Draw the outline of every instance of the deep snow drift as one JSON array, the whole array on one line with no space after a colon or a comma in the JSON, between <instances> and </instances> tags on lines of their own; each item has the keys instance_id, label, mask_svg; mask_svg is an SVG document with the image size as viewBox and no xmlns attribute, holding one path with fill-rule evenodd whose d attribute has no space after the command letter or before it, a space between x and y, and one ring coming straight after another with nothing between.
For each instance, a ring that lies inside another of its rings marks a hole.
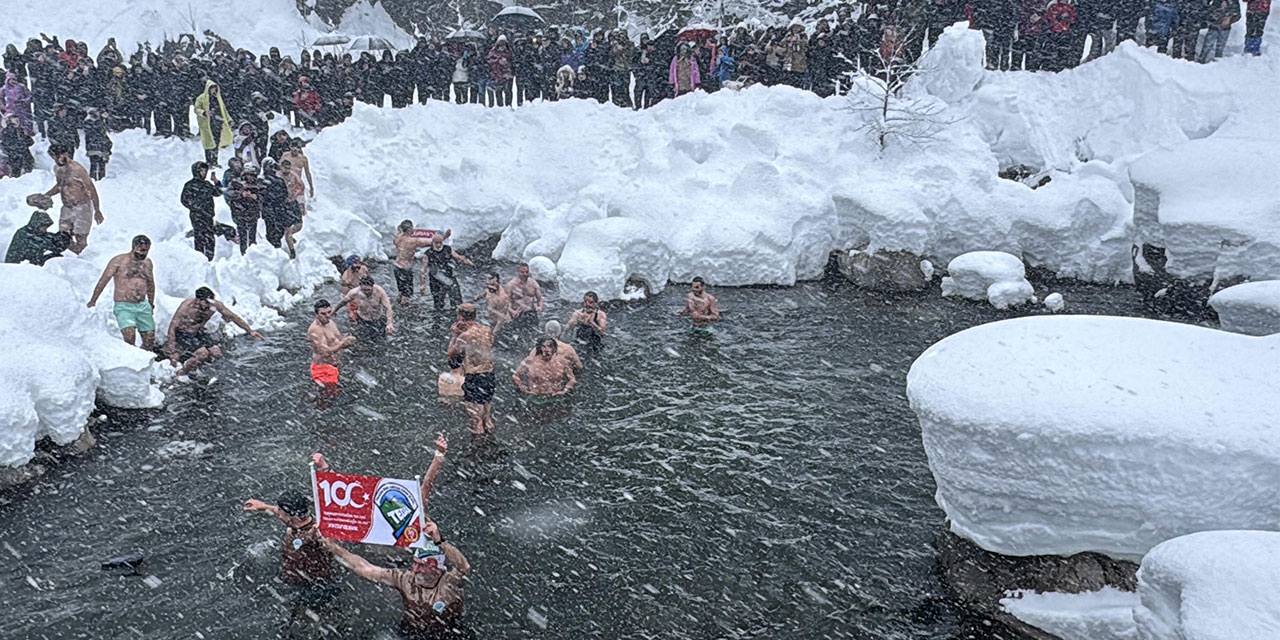
<instances>
[{"instance_id":1,"label":"deep snow drift","mask_svg":"<svg viewBox=\"0 0 1280 640\"><path fill-rule=\"evenodd\" d=\"M1280 279L1242 284L1230 287L1216 293L1209 299L1209 303L1219 315L1220 324L1224 330L1251 335L1267 335L1280 333Z\"/></svg>"},{"instance_id":2,"label":"deep snow drift","mask_svg":"<svg viewBox=\"0 0 1280 640\"><path fill-rule=\"evenodd\" d=\"M959 296L974 300L985 300L1000 310L1030 301L1034 298L1034 289L1025 277L1025 268L1020 259L1010 254L993 251L978 251L964 254L951 261L947 266L948 275L941 280L942 296Z\"/></svg>"},{"instance_id":3,"label":"deep snow drift","mask_svg":"<svg viewBox=\"0 0 1280 640\"><path fill-rule=\"evenodd\" d=\"M1280 359L1280 337L1256 338L1193 326L1141 319L1085 316L1055 316L1018 319L984 325L952 335L930 348L914 362L908 377L908 396L922 426L923 442L937 486L936 499L949 518L952 531L993 552L1009 555L1069 555L1086 550L1135 561L1159 542L1197 531L1233 528L1269 528L1280 526L1280 509L1271 490L1280 479L1280 393L1273 376Z\"/></svg>"},{"instance_id":4,"label":"deep snow drift","mask_svg":"<svg viewBox=\"0 0 1280 640\"><path fill-rule=\"evenodd\" d=\"M1280 533L1269 531L1212 531L1180 537L1157 546L1143 559L1139 573L1139 594L1141 602L1133 613L1141 640L1232 640L1274 638L1280 637Z\"/></svg>"}]
</instances>

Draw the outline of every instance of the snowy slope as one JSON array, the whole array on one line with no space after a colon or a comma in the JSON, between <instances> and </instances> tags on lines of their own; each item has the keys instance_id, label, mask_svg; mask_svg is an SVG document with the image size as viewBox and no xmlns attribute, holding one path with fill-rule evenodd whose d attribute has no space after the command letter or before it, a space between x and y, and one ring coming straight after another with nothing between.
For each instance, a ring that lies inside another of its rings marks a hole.
<instances>
[{"instance_id":1,"label":"snowy slope","mask_svg":"<svg viewBox=\"0 0 1280 640\"><path fill-rule=\"evenodd\" d=\"M1199 327L1141 319L1085 316L1055 316L1018 319L979 326L943 339L915 360L908 377L908 396L921 424L924 445L937 486L936 497L954 532L991 551L1008 555L1067 555L1090 550L1135 561L1159 542L1197 531L1230 528L1271 528L1280 526L1280 510L1272 491L1280 476L1280 390L1273 377L1280 362L1280 337L1255 338Z\"/></svg>"},{"instance_id":2,"label":"snowy slope","mask_svg":"<svg viewBox=\"0 0 1280 640\"><path fill-rule=\"evenodd\" d=\"M1139 573L1139 595L1142 603L1133 612L1141 640L1234 640L1280 638L1280 533L1272 531L1213 531L1180 537L1157 546L1143 559Z\"/></svg>"},{"instance_id":3,"label":"snowy slope","mask_svg":"<svg viewBox=\"0 0 1280 640\"><path fill-rule=\"evenodd\" d=\"M1239 284L1220 291L1210 298L1209 303L1219 315L1220 322L1224 330L1251 335L1266 335L1280 333L1280 279Z\"/></svg>"}]
</instances>

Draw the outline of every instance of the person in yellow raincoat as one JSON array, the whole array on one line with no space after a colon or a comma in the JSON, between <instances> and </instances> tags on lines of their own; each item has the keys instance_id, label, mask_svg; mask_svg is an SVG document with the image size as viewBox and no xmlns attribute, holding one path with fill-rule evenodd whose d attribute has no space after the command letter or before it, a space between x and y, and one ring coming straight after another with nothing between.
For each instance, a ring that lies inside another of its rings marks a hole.
<instances>
[{"instance_id":1,"label":"person in yellow raincoat","mask_svg":"<svg viewBox=\"0 0 1280 640\"><path fill-rule=\"evenodd\" d=\"M223 101L218 83L206 79L205 90L194 100L194 109L196 116L202 145L205 151L206 159L210 166L218 166L218 153L220 148L229 147L233 141L233 135L228 114ZM216 102L216 109L211 108L212 102Z\"/></svg>"}]
</instances>

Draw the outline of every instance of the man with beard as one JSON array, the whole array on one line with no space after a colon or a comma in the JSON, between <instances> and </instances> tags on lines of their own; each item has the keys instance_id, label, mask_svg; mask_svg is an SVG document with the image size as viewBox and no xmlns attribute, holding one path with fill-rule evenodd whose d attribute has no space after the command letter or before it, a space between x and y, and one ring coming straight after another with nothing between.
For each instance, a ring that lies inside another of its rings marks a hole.
<instances>
[{"instance_id":1,"label":"man with beard","mask_svg":"<svg viewBox=\"0 0 1280 640\"><path fill-rule=\"evenodd\" d=\"M533 396L546 398L566 395L576 383L571 366L566 359L558 355L558 345L556 340L549 336L542 336L537 342L534 353L525 358L513 373L512 379L514 384L521 392Z\"/></svg>"},{"instance_id":2,"label":"man with beard","mask_svg":"<svg viewBox=\"0 0 1280 640\"><path fill-rule=\"evenodd\" d=\"M136 333L141 333L143 349L154 351L154 302L156 289L152 262L148 258L151 241L146 235L139 235L132 239L131 251L114 257L109 261L86 306L92 309L109 281L114 281L114 313L124 341L133 346Z\"/></svg>"},{"instance_id":3,"label":"man with beard","mask_svg":"<svg viewBox=\"0 0 1280 640\"><path fill-rule=\"evenodd\" d=\"M72 150L63 145L53 143L47 151L56 164L54 171L56 182L54 186L44 194L47 196L60 195L63 204L59 221L59 228L72 234L72 239L68 249L79 255L87 246L87 240L93 223L102 224L104 219L95 185L84 167L72 159Z\"/></svg>"},{"instance_id":4,"label":"man with beard","mask_svg":"<svg viewBox=\"0 0 1280 640\"><path fill-rule=\"evenodd\" d=\"M431 243L424 256L421 276L424 281L420 288L420 293L425 293L425 289L429 284L434 308L439 311L444 309L444 302L447 295L452 305L456 306L462 303L462 296L455 272L454 261L474 267L474 262L444 244L445 237L441 234L435 234L431 239Z\"/></svg>"},{"instance_id":5,"label":"man with beard","mask_svg":"<svg viewBox=\"0 0 1280 640\"><path fill-rule=\"evenodd\" d=\"M181 378L207 362L222 357L222 351L213 338L206 332L205 327L216 311L226 321L235 324L255 339L262 339L262 335L251 328L249 324L215 298L214 292L207 287L200 287L195 292L195 297L184 300L177 308L169 324L167 348L171 363L175 366L182 364L175 375Z\"/></svg>"},{"instance_id":6,"label":"man with beard","mask_svg":"<svg viewBox=\"0 0 1280 640\"><path fill-rule=\"evenodd\" d=\"M384 341L385 336L395 334L394 314L389 298L384 289L376 284L371 276L365 275L360 280L358 285L352 289L343 297L335 311L350 303L355 309L354 327L357 339L377 343Z\"/></svg>"},{"instance_id":7,"label":"man with beard","mask_svg":"<svg viewBox=\"0 0 1280 640\"><path fill-rule=\"evenodd\" d=\"M686 299L686 306L677 312L680 315L691 316L693 327L696 331L710 332L712 324L720 320L720 314L715 297L706 292L705 281L700 277L695 277L692 281L691 290Z\"/></svg>"},{"instance_id":8,"label":"man with beard","mask_svg":"<svg viewBox=\"0 0 1280 640\"><path fill-rule=\"evenodd\" d=\"M594 291L589 291L584 294L582 308L574 312L569 321L567 329L572 332L576 330L575 336L577 342L590 352L598 352L601 346L608 327L608 321L607 314L599 309L598 295Z\"/></svg>"},{"instance_id":9,"label":"man with beard","mask_svg":"<svg viewBox=\"0 0 1280 640\"><path fill-rule=\"evenodd\" d=\"M517 269L517 276L507 284L507 290L510 300L510 323L513 329L517 330L534 329L538 328L538 315L544 308L542 293L538 282L530 276L530 271L528 263L521 263Z\"/></svg>"},{"instance_id":10,"label":"man with beard","mask_svg":"<svg viewBox=\"0 0 1280 640\"><path fill-rule=\"evenodd\" d=\"M495 272L488 275L486 282L486 288L484 292L474 298L473 303L484 299L486 303L487 319L494 334L498 333L501 327L507 323L510 317L510 300L508 295L501 285L499 274Z\"/></svg>"}]
</instances>

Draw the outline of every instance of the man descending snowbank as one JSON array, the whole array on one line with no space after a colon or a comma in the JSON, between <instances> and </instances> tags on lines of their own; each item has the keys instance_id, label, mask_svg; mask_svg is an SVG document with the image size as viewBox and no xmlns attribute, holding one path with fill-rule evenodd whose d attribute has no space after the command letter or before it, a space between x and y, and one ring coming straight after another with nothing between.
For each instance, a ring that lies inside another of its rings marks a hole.
<instances>
[{"instance_id":1,"label":"man descending snowbank","mask_svg":"<svg viewBox=\"0 0 1280 640\"><path fill-rule=\"evenodd\" d=\"M981 326L945 338L916 359L908 375L908 397L921 423L924 446L938 487L936 499L949 518L951 530L990 551L1007 555L1068 555L1091 550L1119 559L1138 560L1154 545L1180 535L1208 529L1276 527L1280 513L1273 489L1280 479L1280 393L1273 376L1280 357L1280 337L1254 338L1193 326L1130 318L1076 316L1020 318Z\"/></svg>"}]
</instances>

